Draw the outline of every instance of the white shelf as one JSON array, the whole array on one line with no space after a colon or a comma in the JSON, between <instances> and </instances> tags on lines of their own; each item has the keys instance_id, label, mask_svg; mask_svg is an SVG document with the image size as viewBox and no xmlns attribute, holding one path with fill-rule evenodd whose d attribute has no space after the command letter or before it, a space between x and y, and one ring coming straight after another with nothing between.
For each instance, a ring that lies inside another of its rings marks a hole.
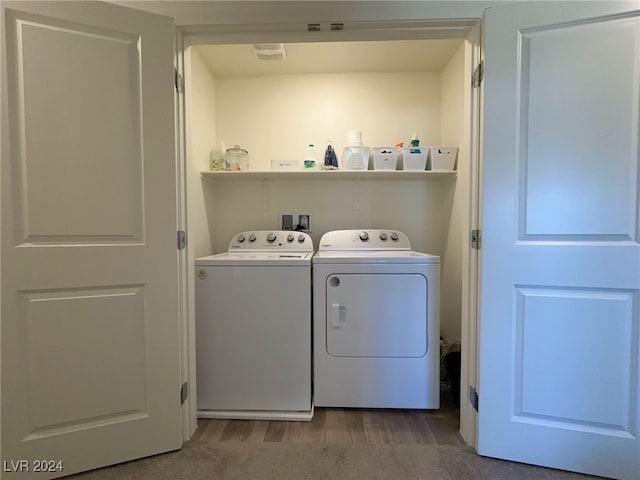
<instances>
[{"instance_id":1,"label":"white shelf","mask_svg":"<svg viewBox=\"0 0 640 480\"><path fill-rule=\"evenodd\" d=\"M452 179L457 175L457 171L411 171L371 170L351 171L343 170L325 171L315 170L313 171L206 171L201 172L202 177L221 181L236 180L354 180L415 180L424 181Z\"/></svg>"}]
</instances>

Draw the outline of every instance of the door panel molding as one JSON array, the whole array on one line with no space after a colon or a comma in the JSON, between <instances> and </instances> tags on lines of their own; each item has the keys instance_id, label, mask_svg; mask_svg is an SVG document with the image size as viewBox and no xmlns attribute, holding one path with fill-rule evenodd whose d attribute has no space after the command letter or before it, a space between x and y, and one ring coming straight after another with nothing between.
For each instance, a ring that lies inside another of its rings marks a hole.
<instances>
[{"instance_id":1,"label":"door panel molding","mask_svg":"<svg viewBox=\"0 0 640 480\"><path fill-rule=\"evenodd\" d=\"M144 243L144 207L140 36L133 34L12 10L7 15L7 55L10 89L17 93L12 97L12 144L17 147L12 167L14 182L23 188L14 190L16 244Z\"/></svg>"},{"instance_id":2,"label":"door panel molding","mask_svg":"<svg viewBox=\"0 0 640 480\"><path fill-rule=\"evenodd\" d=\"M535 286L518 286L514 289L516 310L515 335L514 403L512 420L533 424L540 423L557 428L577 428L585 432L632 437L636 427L636 400L629 380L638 377L638 364L634 354L638 349L638 311L638 290Z\"/></svg>"},{"instance_id":3,"label":"door panel molding","mask_svg":"<svg viewBox=\"0 0 640 480\"><path fill-rule=\"evenodd\" d=\"M519 205L519 239L535 241L606 241L611 242L638 241L638 140L637 136L640 105L640 93L637 87L640 76L640 37L635 19L626 14L583 21L520 29L518 35L517 102L516 106L518 166L520 178ZM595 103L602 96L606 94L606 102Z\"/></svg>"}]
</instances>

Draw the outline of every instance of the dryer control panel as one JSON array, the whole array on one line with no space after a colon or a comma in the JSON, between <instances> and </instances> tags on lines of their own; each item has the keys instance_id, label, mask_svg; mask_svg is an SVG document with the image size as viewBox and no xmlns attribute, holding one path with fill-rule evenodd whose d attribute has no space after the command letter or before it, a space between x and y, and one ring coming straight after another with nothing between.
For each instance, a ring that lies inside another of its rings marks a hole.
<instances>
[{"instance_id":1,"label":"dryer control panel","mask_svg":"<svg viewBox=\"0 0 640 480\"><path fill-rule=\"evenodd\" d=\"M339 230L329 232L323 235L320 241L319 251L337 251L360 250L401 250L399 251L411 250L411 246L408 237L403 233L395 230L373 229L367 229L357 230Z\"/></svg>"},{"instance_id":2,"label":"dryer control panel","mask_svg":"<svg viewBox=\"0 0 640 480\"><path fill-rule=\"evenodd\" d=\"M228 251L260 251L260 252L277 250L278 251L293 251L297 252L302 251L313 251L313 242L311 237L307 234L302 232L288 231L247 231L236 234L230 242Z\"/></svg>"}]
</instances>

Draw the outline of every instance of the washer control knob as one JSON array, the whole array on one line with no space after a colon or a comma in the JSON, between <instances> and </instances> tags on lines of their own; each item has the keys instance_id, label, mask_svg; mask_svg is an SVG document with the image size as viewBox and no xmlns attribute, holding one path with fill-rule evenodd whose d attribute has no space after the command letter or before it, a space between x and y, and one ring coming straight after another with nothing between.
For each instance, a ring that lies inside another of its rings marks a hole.
<instances>
[{"instance_id":1,"label":"washer control knob","mask_svg":"<svg viewBox=\"0 0 640 480\"><path fill-rule=\"evenodd\" d=\"M299 243L303 243L305 240L305 236L302 234L301 233L298 237L298 241Z\"/></svg>"},{"instance_id":2,"label":"washer control knob","mask_svg":"<svg viewBox=\"0 0 640 480\"><path fill-rule=\"evenodd\" d=\"M238 235L237 240L239 243L243 243L245 240L245 236L243 234L239 234L241 235Z\"/></svg>"},{"instance_id":3,"label":"washer control knob","mask_svg":"<svg viewBox=\"0 0 640 480\"><path fill-rule=\"evenodd\" d=\"M362 240L360 241L366 242L369 238L369 236L367 232L366 231L362 231L361 233L360 231L359 238Z\"/></svg>"},{"instance_id":4,"label":"washer control knob","mask_svg":"<svg viewBox=\"0 0 640 480\"><path fill-rule=\"evenodd\" d=\"M254 242L256 240L256 236L253 234L252 233L249 237L249 242Z\"/></svg>"},{"instance_id":5,"label":"washer control knob","mask_svg":"<svg viewBox=\"0 0 640 480\"><path fill-rule=\"evenodd\" d=\"M273 233L269 233L266 238L269 243L273 243L276 239L276 235Z\"/></svg>"},{"instance_id":6,"label":"washer control knob","mask_svg":"<svg viewBox=\"0 0 640 480\"><path fill-rule=\"evenodd\" d=\"M292 242L294 239L294 235L290 234L288 234L287 238L287 242Z\"/></svg>"},{"instance_id":7,"label":"washer control knob","mask_svg":"<svg viewBox=\"0 0 640 480\"><path fill-rule=\"evenodd\" d=\"M391 238L392 240L397 242L399 239L398 233L394 232L391 234Z\"/></svg>"},{"instance_id":8,"label":"washer control knob","mask_svg":"<svg viewBox=\"0 0 640 480\"><path fill-rule=\"evenodd\" d=\"M387 240L387 234L383 232L384 233L380 233L380 237L379 235L380 240L385 241Z\"/></svg>"}]
</instances>

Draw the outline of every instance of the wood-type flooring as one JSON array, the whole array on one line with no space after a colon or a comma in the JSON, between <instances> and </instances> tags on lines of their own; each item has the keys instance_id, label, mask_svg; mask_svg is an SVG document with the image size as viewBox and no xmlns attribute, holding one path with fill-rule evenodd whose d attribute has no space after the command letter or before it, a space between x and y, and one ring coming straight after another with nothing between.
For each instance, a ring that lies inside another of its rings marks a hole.
<instances>
[{"instance_id":1,"label":"wood-type flooring","mask_svg":"<svg viewBox=\"0 0 640 480\"><path fill-rule=\"evenodd\" d=\"M437 410L348 409L344 408L316 408L313 419L308 422L302 422L255 420L240 420L198 419L198 427L190 442L210 443L234 441L249 442L278 442L298 444L421 444L444 445L465 445L459 433L459 410L454 407L450 399L451 392L443 391L441 397L441 408Z\"/></svg>"}]
</instances>

